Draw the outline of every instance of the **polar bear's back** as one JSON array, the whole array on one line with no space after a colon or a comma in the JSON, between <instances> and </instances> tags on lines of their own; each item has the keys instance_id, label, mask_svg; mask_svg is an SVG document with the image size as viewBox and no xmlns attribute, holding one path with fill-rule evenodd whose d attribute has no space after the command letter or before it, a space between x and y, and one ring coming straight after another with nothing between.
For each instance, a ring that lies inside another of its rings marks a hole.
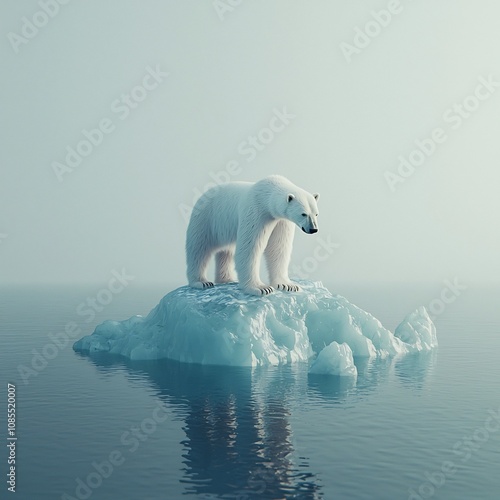
<instances>
[{"instance_id":1,"label":"polar bear's back","mask_svg":"<svg viewBox=\"0 0 500 500\"><path fill-rule=\"evenodd\" d=\"M208 190L199 198L194 207L194 211L200 213L205 212L211 218L218 213L221 217L227 212L233 213L238 211L240 202L247 196L248 192L255 183L247 182L230 182L228 183L216 186Z\"/></svg>"},{"instance_id":2,"label":"polar bear's back","mask_svg":"<svg viewBox=\"0 0 500 500\"><path fill-rule=\"evenodd\" d=\"M247 182L230 182L230 183L219 185L208 190L199 198L194 207L190 223L190 229L198 232L202 232L213 241L216 246L223 246L232 244L236 241L237 231L239 220L240 204L246 199L248 192L255 183Z\"/></svg>"}]
</instances>

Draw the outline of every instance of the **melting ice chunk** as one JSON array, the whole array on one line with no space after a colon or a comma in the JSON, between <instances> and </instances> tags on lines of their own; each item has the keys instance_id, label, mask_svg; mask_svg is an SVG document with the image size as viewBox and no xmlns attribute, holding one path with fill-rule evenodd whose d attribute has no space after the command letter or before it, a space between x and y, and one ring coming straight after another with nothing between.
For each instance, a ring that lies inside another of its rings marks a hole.
<instances>
[{"instance_id":1,"label":"melting ice chunk","mask_svg":"<svg viewBox=\"0 0 500 500\"><path fill-rule=\"evenodd\" d=\"M275 365L308 360L318 355L317 366L334 366L338 357L345 358L345 364L334 369L346 372L349 368L347 345L353 356L383 357L430 349L437 345L435 328L424 308L420 308L405 318L394 334L382 326L378 320L339 295L332 295L320 282L299 281L302 291L293 293L277 291L265 297L257 297L244 294L235 284L223 284L204 290L182 287L167 294L147 317L136 316L124 321L107 321L97 326L93 334L82 338L73 345L78 352L107 352L138 360L167 358L184 362L218 365L242 366ZM328 349L321 355L327 345Z\"/></svg>"},{"instance_id":2,"label":"melting ice chunk","mask_svg":"<svg viewBox=\"0 0 500 500\"><path fill-rule=\"evenodd\" d=\"M352 351L347 343L339 344L334 341L333 342L321 350L314 362L309 370L309 373L314 374L336 375L343 376L357 376L357 370L354 364Z\"/></svg>"},{"instance_id":3,"label":"melting ice chunk","mask_svg":"<svg viewBox=\"0 0 500 500\"><path fill-rule=\"evenodd\" d=\"M401 339L407 345L407 349L412 352L426 351L438 346L438 344L435 326L428 314L427 310L422 306L406 316L402 323L395 329L395 336Z\"/></svg>"}]
</instances>

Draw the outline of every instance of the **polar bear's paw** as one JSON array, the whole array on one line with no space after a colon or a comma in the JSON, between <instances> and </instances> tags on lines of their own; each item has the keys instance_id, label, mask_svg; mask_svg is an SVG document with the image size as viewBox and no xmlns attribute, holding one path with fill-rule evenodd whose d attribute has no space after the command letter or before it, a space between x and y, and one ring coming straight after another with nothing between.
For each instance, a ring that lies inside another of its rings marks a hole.
<instances>
[{"instance_id":1,"label":"polar bear's paw","mask_svg":"<svg viewBox=\"0 0 500 500\"><path fill-rule=\"evenodd\" d=\"M252 287L247 287L244 289L244 293L245 292L252 295L261 296L268 295L274 292L274 288L271 286L266 285L262 284L264 285L260 285Z\"/></svg>"},{"instance_id":2,"label":"polar bear's paw","mask_svg":"<svg viewBox=\"0 0 500 500\"><path fill-rule=\"evenodd\" d=\"M297 285L291 282L282 282L275 285L274 285L277 290L284 291L296 292L300 291L300 287Z\"/></svg>"},{"instance_id":3,"label":"polar bear's paw","mask_svg":"<svg viewBox=\"0 0 500 500\"><path fill-rule=\"evenodd\" d=\"M214 287L214 283L213 282L205 281L199 281L191 283L190 282L190 286L194 288L201 289L211 288Z\"/></svg>"}]
</instances>

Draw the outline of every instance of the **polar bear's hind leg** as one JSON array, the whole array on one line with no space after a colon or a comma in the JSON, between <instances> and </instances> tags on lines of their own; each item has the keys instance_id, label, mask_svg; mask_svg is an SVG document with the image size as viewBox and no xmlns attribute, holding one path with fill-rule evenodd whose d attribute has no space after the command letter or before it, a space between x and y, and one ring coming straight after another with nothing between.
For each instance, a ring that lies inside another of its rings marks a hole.
<instances>
[{"instance_id":1,"label":"polar bear's hind leg","mask_svg":"<svg viewBox=\"0 0 500 500\"><path fill-rule=\"evenodd\" d=\"M216 252L216 274L215 283L226 283L237 282L237 280L234 268L234 249L226 249Z\"/></svg>"}]
</instances>

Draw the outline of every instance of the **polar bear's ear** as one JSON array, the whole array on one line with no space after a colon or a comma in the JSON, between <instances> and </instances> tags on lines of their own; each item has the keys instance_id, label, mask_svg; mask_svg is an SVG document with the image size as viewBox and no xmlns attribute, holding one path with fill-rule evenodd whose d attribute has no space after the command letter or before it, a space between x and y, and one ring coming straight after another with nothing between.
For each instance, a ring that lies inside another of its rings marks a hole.
<instances>
[{"instance_id":1,"label":"polar bear's ear","mask_svg":"<svg viewBox=\"0 0 500 500\"><path fill-rule=\"evenodd\" d=\"M295 196L294 195L290 193L289 195L288 193L287 201L290 202L294 199L295 199Z\"/></svg>"},{"instance_id":2,"label":"polar bear's ear","mask_svg":"<svg viewBox=\"0 0 500 500\"><path fill-rule=\"evenodd\" d=\"M320 196L318 193L314 193L316 194L313 194L313 198L314 197L316 201L318 201Z\"/></svg>"}]
</instances>

